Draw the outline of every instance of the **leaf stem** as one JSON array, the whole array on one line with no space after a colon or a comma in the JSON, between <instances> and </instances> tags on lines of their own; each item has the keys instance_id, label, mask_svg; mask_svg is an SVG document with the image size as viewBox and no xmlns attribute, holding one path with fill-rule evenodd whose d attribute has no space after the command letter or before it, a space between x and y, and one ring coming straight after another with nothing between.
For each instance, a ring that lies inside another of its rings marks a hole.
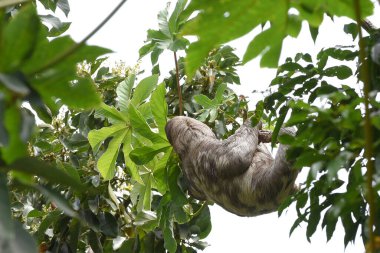
<instances>
[{"instance_id":1,"label":"leaf stem","mask_svg":"<svg viewBox=\"0 0 380 253\"><path fill-rule=\"evenodd\" d=\"M174 52L174 57L176 72L176 77L177 89L179 101L179 114L180 116L183 115L183 104L181 88L179 80L179 72L178 61L177 56L175 50Z\"/></svg>"},{"instance_id":2,"label":"leaf stem","mask_svg":"<svg viewBox=\"0 0 380 253\"><path fill-rule=\"evenodd\" d=\"M122 0L112 11L98 26L83 39L81 41L62 53L58 55L54 58L48 62L46 64L35 70L31 73L27 73L27 75L34 75L42 72L55 65L59 63L67 57L74 53L76 51L81 47L94 35L111 19L114 15L123 5L127 0Z\"/></svg>"},{"instance_id":3,"label":"leaf stem","mask_svg":"<svg viewBox=\"0 0 380 253\"><path fill-rule=\"evenodd\" d=\"M369 70L368 61L364 58L366 57L365 48L361 27L362 20L361 17L360 0L354 0L354 4L357 24L358 28L359 42L359 60L361 64L359 72L363 83L364 107L365 113L364 118L365 146L365 150L364 155L367 161L366 168L367 166L367 177L366 182L367 188L366 197L369 207L368 230L368 241L366 249L368 253L374 253L375 248L375 244L373 228L375 221L375 209L374 190L372 185L374 172L373 151L373 130L371 125L370 110L369 106L370 80L370 74Z\"/></svg>"}]
</instances>

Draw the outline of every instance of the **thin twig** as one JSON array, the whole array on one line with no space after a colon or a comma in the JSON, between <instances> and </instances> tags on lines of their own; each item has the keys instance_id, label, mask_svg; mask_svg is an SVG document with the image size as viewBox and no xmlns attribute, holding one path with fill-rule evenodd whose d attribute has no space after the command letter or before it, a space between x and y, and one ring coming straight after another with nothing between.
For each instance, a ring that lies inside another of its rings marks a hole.
<instances>
[{"instance_id":1,"label":"thin twig","mask_svg":"<svg viewBox=\"0 0 380 253\"><path fill-rule=\"evenodd\" d=\"M368 62L365 58L365 46L361 29L361 17L360 0L354 0L354 4L356 17L356 21L358 26L359 44L359 60L361 64L359 72L363 82L364 103L365 111L364 121L365 139L365 153L364 155L367 161L366 168L367 166L367 191L366 196L369 207L368 232L369 234L368 244L367 242L367 253L374 253L375 248L375 244L373 228L375 220L374 191L372 184L373 180L374 169L373 156L373 130L371 124L370 111L369 107L370 79L370 74L368 64Z\"/></svg>"},{"instance_id":2,"label":"thin twig","mask_svg":"<svg viewBox=\"0 0 380 253\"><path fill-rule=\"evenodd\" d=\"M31 76L42 72L59 63L67 57L74 53L76 51L81 47L95 34L107 23L122 6L127 0L122 0L106 18L91 32L83 39L78 43L71 47L48 62L47 63L31 73L27 73L27 75Z\"/></svg>"},{"instance_id":3,"label":"thin twig","mask_svg":"<svg viewBox=\"0 0 380 253\"><path fill-rule=\"evenodd\" d=\"M177 89L179 101L179 114L180 116L183 115L183 108L182 95L181 88L179 80L179 72L178 61L177 56L175 50L174 53L174 57L176 72L176 77Z\"/></svg>"}]
</instances>

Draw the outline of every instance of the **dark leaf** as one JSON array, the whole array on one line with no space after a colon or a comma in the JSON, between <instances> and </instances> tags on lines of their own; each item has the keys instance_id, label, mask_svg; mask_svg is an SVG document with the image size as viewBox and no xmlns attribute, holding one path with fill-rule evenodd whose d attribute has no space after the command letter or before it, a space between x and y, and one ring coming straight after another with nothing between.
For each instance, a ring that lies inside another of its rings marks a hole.
<instances>
[{"instance_id":1,"label":"dark leaf","mask_svg":"<svg viewBox=\"0 0 380 253\"><path fill-rule=\"evenodd\" d=\"M36 12L36 8L31 4L27 5L18 12L5 27L2 34L2 43L0 51L1 56L0 61L0 72L10 72L16 71L19 66L28 58L29 58L36 45L39 33L40 25L40 21Z\"/></svg>"},{"instance_id":2,"label":"dark leaf","mask_svg":"<svg viewBox=\"0 0 380 253\"><path fill-rule=\"evenodd\" d=\"M0 147L8 145L9 139L8 133L6 129L4 124L5 120L4 118L5 116L5 99L2 93L0 93Z\"/></svg>"},{"instance_id":3,"label":"dark leaf","mask_svg":"<svg viewBox=\"0 0 380 253\"><path fill-rule=\"evenodd\" d=\"M119 228L116 218L111 214L107 212L103 213L98 214L98 216L100 224L100 231L107 236L111 237L112 238L116 238L118 234Z\"/></svg>"},{"instance_id":4,"label":"dark leaf","mask_svg":"<svg viewBox=\"0 0 380 253\"><path fill-rule=\"evenodd\" d=\"M61 194L49 187L41 185L37 185L36 188L61 210L67 215L71 217L78 217L78 214L73 210L71 206L68 202Z\"/></svg>"},{"instance_id":5,"label":"dark leaf","mask_svg":"<svg viewBox=\"0 0 380 253\"><path fill-rule=\"evenodd\" d=\"M171 147L169 143L161 143L151 146L146 146L134 149L129 155L133 162L137 164L138 165L142 165L147 163L150 161L158 154L166 151Z\"/></svg>"},{"instance_id":6,"label":"dark leaf","mask_svg":"<svg viewBox=\"0 0 380 253\"><path fill-rule=\"evenodd\" d=\"M88 242L92 249L94 253L103 253L103 248L98 235L97 234L97 233L92 230L90 230L88 234Z\"/></svg>"},{"instance_id":7,"label":"dark leaf","mask_svg":"<svg viewBox=\"0 0 380 253\"><path fill-rule=\"evenodd\" d=\"M61 9L66 16L67 17L70 11L70 8L68 0L58 0L57 5L59 9Z\"/></svg>"},{"instance_id":8,"label":"dark leaf","mask_svg":"<svg viewBox=\"0 0 380 253\"><path fill-rule=\"evenodd\" d=\"M11 91L24 97L30 93L30 88L29 88L27 83L25 83L25 79L20 76L21 75L9 74L4 74L0 73L0 82Z\"/></svg>"},{"instance_id":9,"label":"dark leaf","mask_svg":"<svg viewBox=\"0 0 380 253\"><path fill-rule=\"evenodd\" d=\"M309 28L310 34L315 44L318 35L319 33L319 28L317 27L311 26L309 23Z\"/></svg>"},{"instance_id":10,"label":"dark leaf","mask_svg":"<svg viewBox=\"0 0 380 253\"><path fill-rule=\"evenodd\" d=\"M356 23L352 23L344 25L344 32L351 35L353 40L355 40L358 34L358 27Z\"/></svg>"},{"instance_id":11,"label":"dark leaf","mask_svg":"<svg viewBox=\"0 0 380 253\"><path fill-rule=\"evenodd\" d=\"M52 27L49 31L49 36L56 36L60 35L66 31L70 26L71 23L65 22L60 22L62 21L58 18L54 16L49 14L50 15L40 15L41 20L46 23L50 25Z\"/></svg>"},{"instance_id":12,"label":"dark leaf","mask_svg":"<svg viewBox=\"0 0 380 253\"><path fill-rule=\"evenodd\" d=\"M33 253L37 253L37 246L33 238L28 232L24 230L23 226L17 221L15 221L11 223L15 224L14 225L14 230L15 232L14 237L7 241L3 242L2 252L7 253L24 252Z\"/></svg>"},{"instance_id":13,"label":"dark leaf","mask_svg":"<svg viewBox=\"0 0 380 253\"><path fill-rule=\"evenodd\" d=\"M40 242L44 241L44 238L46 230L55 222L56 222L62 213L63 212L59 210L56 210L49 212L44 219L43 219L38 228L37 235L38 242Z\"/></svg>"},{"instance_id":14,"label":"dark leaf","mask_svg":"<svg viewBox=\"0 0 380 253\"><path fill-rule=\"evenodd\" d=\"M275 127L272 134L272 139L271 143L272 147L274 147L277 141L277 138L280 130L285 120L287 113L289 109L289 107L287 106L283 106L280 110L278 119L277 120Z\"/></svg>"},{"instance_id":15,"label":"dark leaf","mask_svg":"<svg viewBox=\"0 0 380 253\"><path fill-rule=\"evenodd\" d=\"M19 105L15 104L5 110L4 121L5 128L8 134L9 140L8 145L2 149L2 157L5 162L9 164L22 157L27 156L27 144L21 140L20 134L22 126L22 120Z\"/></svg>"},{"instance_id":16,"label":"dark leaf","mask_svg":"<svg viewBox=\"0 0 380 253\"><path fill-rule=\"evenodd\" d=\"M0 238L4 240L9 240L14 237L14 227L11 212L10 202L8 189L7 184L7 179L6 174L0 172L0 200L1 198L0 205Z\"/></svg>"},{"instance_id":17,"label":"dark leaf","mask_svg":"<svg viewBox=\"0 0 380 253\"><path fill-rule=\"evenodd\" d=\"M83 190L83 185L74 178L76 177L72 177L63 171L57 168L35 158L30 157L26 157L17 160L8 166L5 167L6 170L14 170L22 172L31 175L39 176L49 180L49 182L73 187L78 190Z\"/></svg>"}]
</instances>

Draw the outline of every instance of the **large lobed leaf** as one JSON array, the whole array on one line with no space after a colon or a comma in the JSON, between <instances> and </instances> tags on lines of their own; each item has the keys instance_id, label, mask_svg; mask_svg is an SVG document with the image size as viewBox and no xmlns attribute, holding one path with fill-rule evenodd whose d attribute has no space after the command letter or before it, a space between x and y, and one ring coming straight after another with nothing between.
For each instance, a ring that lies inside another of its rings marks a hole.
<instances>
[{"instance_id":1,"label":"large lobed leaf","mask_svg":"<svg viewBox=\"0 0 380 253\"><path fill-rule=\"evenodd\" d=\"M32 56L22 65L22 71L28 75L31 85L43 98L45 102L54 107L57 97L65 104L75 108L90 108L100 104L101 100L99 96L96 92L95 86L92 80L88 77L78 77L76 71L76 64L85 60L89 61L93 61L99 56L110 52L110 50L95 46L82 45L74 54L69 55L56 64L50 65L57 57L61 56L63 52L66 52L77 44L71 38L64 36L51 41L41 38L38 42Z\"/></svg>"},{"instance_id":2,"label":"large lobed leaf","mask_svg":"<svg viewBox=\"0 0 380 253\"><path fill-rule=\"evenodd\" d=\"M31 5L28 5L20 10L20 11L5 27L0 37L1 38L0 55L1 55L0 62L0 72L9 72L16 71L21 64L26 60L33 51L37 43L40 26L40 22L35 8Z\"/></svg>"},{"instance_id":3,"label":"large lobed leaf","mask_svg":"<svg viewBox=\"0 0 380 253\"><path fill-rule=\"evenodd\" d=\"M36 158L29 157L25 157L17 160L5 167L0 168L6 171L13 170L21 172L30 175L34 175L42 177L48 180L52 183L60 184L73 187L78 190L83 190L83 186L80 181L77 180L72 176L68 174L62 170L50 165L45 162L41 161Z\"/></svg>"},{"instance_id":4,"label":"large lobed leaf","mask_svg":"<svg viewBox=\"0 0 380 253\"><path fill-rule=\"evenodd\" d=\"M321 23L325 14L349 17L355 19L355 13L352 1L345 0L331 1L327 0L315 1L295 1L290 3L284 0L269 1L259 0L240 0L238 5L236 1L228 0L215 0L211 2L199 0L192 0L184 13L197 13L196 17L186 23L182 30L182 35L193 35L198 36L198 41L191 44L188 50L186 60L186 71L189 78L193 76L210 50L222 44L245 35L260 25L270 22L270 28L264 30L255 37L250 44L243 58L244 63L262 54L261 66L266 67L276 67L281 52L282 42L285 37L289 35L294 37L298 36L300 29L302 20L307 20L314 34L314 40L317 35L318 27ZM364 18L372 14L373 10L373 4L370 0L360 1L361 7L361 17ZM299 11L299 15L288 14L289 8L295 8Z\"/></svg>"},{"instance_id":5,"label":"large lobed leaf","mask_svg":"<svg viewBox=\"0 0 380 253\"><path fill-rule=\"evenodd\" d=\"M124 140L127 134L127 131L119 131L110 142L107 149L102 155L99 159L97 165L99 171L105 180L109 180L112 179L115 173L115 168L117 156L118 156L120 147Z\"/></svg>"},{"instance_id":6,"label":"large lobed leaf","mask_svg":"<svg viewBox=\"0 0 380 253\"><path fill-rule=\"evenodd\" d=\"M234 1L213 1L212 5L205 1L193 0L185 11L189 12L193 12L197 10L202 10L199 14L185 25L182 31L183 35L195 35L199 37L198 41L190 45L186 60L186 70L189 77L193 76L197 68L199 67L209 51L223 43L227 42L242 36L252 30L259 25L269 20L279 24L286 23L287 15L287 8L286 1L259 1L247 0L239 1L239 5ZM278 39L266 41L268 46L279 44ZM283 26L281 29L276 29L277 34L284 36Z\"/></svg>"}]
</instances>

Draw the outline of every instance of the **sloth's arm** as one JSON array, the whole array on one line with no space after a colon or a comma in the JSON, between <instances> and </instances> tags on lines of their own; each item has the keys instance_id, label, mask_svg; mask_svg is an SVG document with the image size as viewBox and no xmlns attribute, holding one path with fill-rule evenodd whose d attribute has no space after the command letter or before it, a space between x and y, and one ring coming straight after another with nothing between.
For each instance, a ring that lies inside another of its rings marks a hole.
<instances>
[{"instance_id":1,"label":"sloth's arm","mask_svg":"<svg viewBox=\"0 0 380 253\"><path fill-rule=\"evenodd\" d=\"M204 138L195 142L188 157L192 159L193 165L204 173L212 178L215 177L230 178L242 174L248 169L251 164L253 156L257 148L258 142L258 127L251 128L248 122L242 125L235 133L225 140L221 141L213 138Z\"/></svg>"}]
</instances>

